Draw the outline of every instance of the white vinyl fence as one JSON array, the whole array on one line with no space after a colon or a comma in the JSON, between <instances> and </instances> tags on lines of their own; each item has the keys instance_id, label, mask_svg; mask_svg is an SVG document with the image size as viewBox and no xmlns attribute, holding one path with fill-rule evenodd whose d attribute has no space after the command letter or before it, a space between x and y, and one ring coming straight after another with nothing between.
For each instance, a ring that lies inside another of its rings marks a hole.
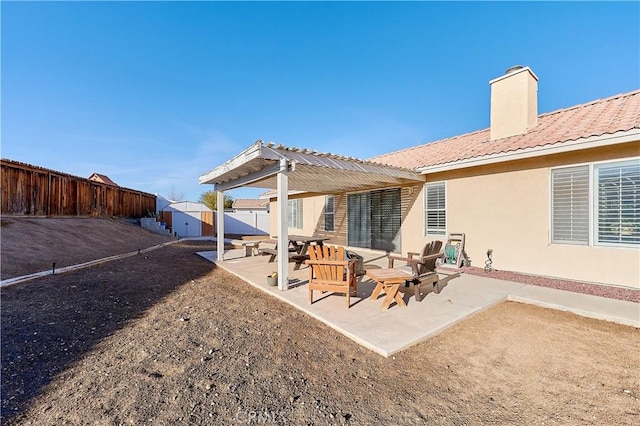
<instances>
[{"instance_id":1,"label":"white vinyl fence","mask_svg":"<svg viewBox=\"0 0 640 426\"><path fill-rule=\"evenodd\" d=\"M227 234L252 235L269 235L269 212L265 211L259 211L255 212L224 212L224 233Z\"/></svg>"}]
</instances>

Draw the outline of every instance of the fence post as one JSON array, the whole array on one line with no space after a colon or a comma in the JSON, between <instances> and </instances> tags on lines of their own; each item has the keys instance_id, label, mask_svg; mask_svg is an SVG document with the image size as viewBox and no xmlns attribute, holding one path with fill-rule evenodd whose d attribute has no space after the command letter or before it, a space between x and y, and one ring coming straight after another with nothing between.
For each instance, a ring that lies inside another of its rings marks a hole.
<instances>
[{"instance_id":1,"label":"fence post","mask_svg":"<svg viewBox=\"0 0 640 426\"><path fill-rule=\"evenodd\" d=\"M48 216L50 215L50 211L51 193L51 172L48 172L48 176L47 195L46 214Z\"/></svg>"}]
</instances>

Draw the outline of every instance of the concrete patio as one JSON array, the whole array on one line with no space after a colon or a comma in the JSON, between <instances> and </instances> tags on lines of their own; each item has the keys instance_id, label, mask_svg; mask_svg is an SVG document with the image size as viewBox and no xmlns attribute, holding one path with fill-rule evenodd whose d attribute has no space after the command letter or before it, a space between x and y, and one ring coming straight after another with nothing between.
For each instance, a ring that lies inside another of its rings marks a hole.
<instances>
[{"instance_id":1,"label":"concrete patio","mask_svg":"<svg viewBox=\"0 0 640 426\"><path fill-rule=\"evenodd\" d=\"M290 283L287 292L267 285L267 275L277 270L277 262L268 263L269 256L245 257L245 251L240 249L225 251L223 262L216 261L217 255L215 251L202 252L198 254L263 291L303 311L360 344L381 355L387 357L429 338L485 309L507 300L533 304L548 308L563 310L589 317L640 327L640 306L636 303L617 300L465 274L440 273L439 292L430 292L418 303L410 292L403 295L407 306L403 307L392 304L388 310L381 310L383 296L374 301L369 299L376 284L366 276L358 283L358 297L351 297L351 307L347 309L344 295L314 293L314 303L309 305L307 286L309 271L306 265L297 271L293 270L294 263L289 264ZM365 268L387 268L387 259L379 252L357 250L364 258Z\"/></svg>"}]
</instances>

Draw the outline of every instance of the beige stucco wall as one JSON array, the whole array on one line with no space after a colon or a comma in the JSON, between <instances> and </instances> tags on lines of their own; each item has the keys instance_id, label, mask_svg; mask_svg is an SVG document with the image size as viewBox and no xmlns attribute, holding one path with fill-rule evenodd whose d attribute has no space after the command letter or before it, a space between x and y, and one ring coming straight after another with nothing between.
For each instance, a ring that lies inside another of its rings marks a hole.
<instances>
[{"instance_id":1,"label":"beige stucco wall","mask_svg":"<svg viewBox=\"0 0 640 426\"><path fill-rule=\"evenodd\" d=\"M493 268L531 274L636 288L640 288L640 249L608 246L582 246L550 243L550 171L555 167L635 157L640 153L640 141L627 144L544 157L441 173L426 176L427 182L445 181L447 194L447 232L464 232L466 236L466 251L472 262L472 266L484 267L487 249L493 249ZM413 188L402 188L402 203L401 252L418 251L431 239L446 240L446 237L424 236L423 210L424 202L424 185L418 185ZM313 235L321 233L324 195L304 199L304 229L288 229L291 234ZM335 243L346 242L346 221L337 217L336 221L342 225L336 232ZM276 204L274 200L271 204L271 235L276 233ZM340 217L347 210L344 205L336 205ZM335 202L345 203L347 197L338 197Z\"/></svg>"},{"instance_id":2,"label":"beige stucco wall","mask_svg":"<svg viewBox=\"0 0 640 426\"><path fill-rule=\"evenodd\" d=\"M483 266L488 248L493 249L493 264L494 268L533 274L635 287L640 287L640 262L638 249L597 246L581 246L550 243L550 209L549 168L538 169L451 180L448 184L448 230L466 232L466 249L475 266Z\"/></svg>"},{"instance_id":3,"label":"beige stucco wall","mask_svg":"<svg viewBox=\"0 0 640 426\"><path fill-rule=\"evenodd\" d=\"M429 181L447 180L447 226L449 232L466 232L466 250L472 261L473 266L483 267L488 249L493 249L493 268L539 275L640 288L640 249L636 248L604 246L583 246L563 244L551 244L550 239L550 173L552 167L630 157L639 153L640 143L582 152L479 168L472 174L468 171L445 173L428 177Z\"/></svg>"},{"instance_id":4,"label":"beige stucco wall","mask_svg":"<svg viewBox=\"0 0 640 426\"><path fill-rule=\"evenodd\" d=\"M312 196L303 198L303 224L302 228L288 228L289 234L311 236L316 235L316 230L320 219L324 210L324 196ZM277 235L277 203L274 199L270 201L270 235L273 236ZM292 201L294 198L290 198Z\"/></svg>"},{"instance_id":5,"label":"beige stucco wall","mask_svg":"<svg viewBox=\"0 0 640 426\"><path fill-rule=\"evenodd\" d=\"M408 204L407 209L404 215L401 227L401 248L400 253L406 255L407 252L420 252L424 245L435 238L430 236L424 236L424 224L423 220L424 208L424 189L423 185L419 185L414 188L413 202ZM402 196L408 196L404 192Z\"/></svg>"},{"instance_id":6,"label":"beige stucco wall","mask_svg":"<svg viewBox=\"0 0 640 426\"><path fill-rule=\"evenodd\" d=\"M269 211L269 219L270 217L269 226L269 232L270 236L278 235L277 234L277 202L275 199L271 199L273 200L270 200Z\"/></svg>"}]
</instances>

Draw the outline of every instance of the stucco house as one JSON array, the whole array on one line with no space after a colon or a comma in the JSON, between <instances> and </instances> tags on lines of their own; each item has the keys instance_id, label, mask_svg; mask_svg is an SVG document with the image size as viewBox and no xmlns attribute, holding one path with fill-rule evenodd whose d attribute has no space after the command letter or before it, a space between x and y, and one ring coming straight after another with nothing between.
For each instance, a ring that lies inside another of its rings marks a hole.
<instances>
[{"instance_id":1,"label":"stucco house","mask_svg":"<svg viewBox=\"0 0 640 426\"><path fill-rule=\"evenodd\" d=\"M214 184L220 198L226 189L244 186L276 189L271 208L271 234L284 239L288 233L329 236L334 244L391 252L418 251L426 242L436 239L445 240L449 232L466 233L466 251L475 266L483 266L488 248L493 251L494 268L524 273L635 288L640 288L640 90L614 96L548 113L538 114L537 99L538 76L528 67L512 67L503 75L491 80L490 128L429 143L363 160L257 142L237 156L200 178L201 183ZM279 264L281 290L287 286L286 264Z\"/></svg>"}]
</instances>

